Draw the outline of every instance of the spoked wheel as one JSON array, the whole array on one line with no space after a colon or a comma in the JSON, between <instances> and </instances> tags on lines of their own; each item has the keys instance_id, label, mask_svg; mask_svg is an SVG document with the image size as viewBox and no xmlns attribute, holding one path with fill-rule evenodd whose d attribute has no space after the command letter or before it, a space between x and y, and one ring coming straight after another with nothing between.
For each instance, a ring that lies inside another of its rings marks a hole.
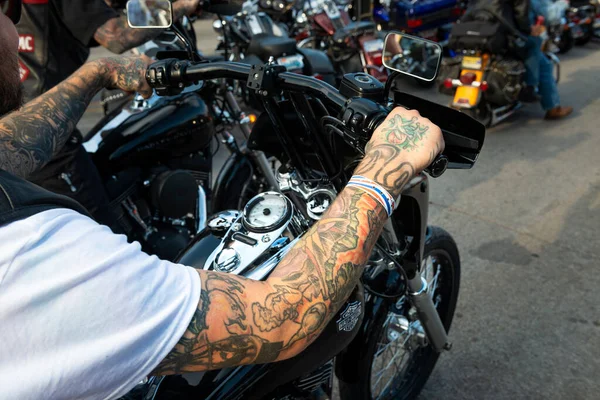
<instances>
[{"instance_id":1,"label":"spoked wheel","mask_svg":"<svg viewBox=\"0 0 600 400\"><path fill-rule=\"evenodd\" d=\"M340 380L340 389L341 399L364 400L368 399L387 400L413 399L419 394L432 371L439 356L427 342L427 338L416 315L416 311L405 296L389 306L387 313L380 313L379 319L369 337L368 348L360 359L357 366L359 379L353 383ZM460 261L457 247L451 236L441 228L430 226L425 247L423 277L427 280L430 294L446 329L449 330L454 313L459 289L460 273Z\"/></svg>"}]
</instances>

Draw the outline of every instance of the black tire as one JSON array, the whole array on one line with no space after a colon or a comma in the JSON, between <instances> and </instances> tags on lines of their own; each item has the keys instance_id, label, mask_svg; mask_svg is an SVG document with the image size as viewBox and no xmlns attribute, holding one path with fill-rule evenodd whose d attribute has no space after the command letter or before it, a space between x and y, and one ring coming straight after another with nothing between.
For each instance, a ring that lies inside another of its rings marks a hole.
<instances>
[{"instance_id":1,"label":"black tire","mask_svg":"<svg viewBox=\"0 0 600 400\"><path fill-rule=\"evenodd\" d=\"M559 53L563 54L567 52L572 49L575 43L575 41L572 33L571 30L564 30L562 34L559 42L557 45L559 49Z\"/></svg>"},{"instance_id":2,"label":"black tire","mask_svg":"<svg viewBox=\"0 0 600 400\"><path fill-rule=\"evenodd\" d=\"M438 312L447 331L449 330L454 315L460 284L460 261L458 249L452 237L444 229L437 227L429 227L425 247L425 256L437 257L435 261L440 261L442 284L438 284L435 296L440 295L441 299L438 305ZM393 383L380 398L386 400L402 400L413 399L419 394L433 370L439 356L431 347L427 346L415 350L410 356L404 376L394 376ZM353 382L339 381L341 400L369 400L375 398L371 391L371 385L373 358L377 351L381 336L387 334L384 330L384 325L389 314L382 311L370 334L368 348L353 368L358 370L356 375L359 379Z\"/></svg>"}]
</instances>

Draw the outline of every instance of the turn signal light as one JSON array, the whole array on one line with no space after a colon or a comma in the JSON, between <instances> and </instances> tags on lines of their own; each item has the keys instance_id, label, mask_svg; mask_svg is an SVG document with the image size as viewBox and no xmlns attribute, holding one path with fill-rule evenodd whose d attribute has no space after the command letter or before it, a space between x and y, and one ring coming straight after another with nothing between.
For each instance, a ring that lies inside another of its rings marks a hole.
<instances>
[{"instance_id":1,"label":"turn signal light","mask_svg":"<svg viewBox=\"0 0 600 400\"><path fill-rule=\"evenodd\" d=\"M248 116L250 123L254 124L256 122L257 118L255 114L249 114Z\"/></svg>"},{"instance_id":2,"label":"turn signal light","mask_svg":"<svg viewBox=\"0 0 600 400\"><path fill-rule=\"evenodd\" d=\"M407 27L410 28L417 28L423 25L423 20L421 19L411 19L407 20Z\"/></svg>"},{"instance_id":3,"label":"turn signal light","mask_svg":"<svg viewBox=\"0 0 600 400\"><path fill-rule=\"evenodd\" d=\"M453 17L458 17L463 15L464 13L464 9L459 7L456 7L452 9L451 13Z\"/></svg>"},{"instance_id":4,"label":"turn signal light","mask_svg":"<svg viewBox=\"0 0 600 400\"><path fill-rule=\"evenodd\" d=\"M484 92L488 90L489 86L487 82L485 81L484 81L480 83L480 90Z\"/></svg>"},{"instance_id":5,"label":"turn signal light","mask_svg":"<svg viewBox=\"0 0 600 400\"><path fill-rule=\"evenodd\" d=\"M453 83L451 78L446 78L443 84L445 88L449 89L453 87Z\"/></svg>"},{"instance_id":6,"label":"turn signal light","mask_svg":"<svg viewBox=\"0 0 600 400\"><path fill-rule=\"evenodd\" d=\"M460 76L459 81L464 85L471 85L476 78L476 74L471 72L467 72Z\"/></svg>"}]
</instances>

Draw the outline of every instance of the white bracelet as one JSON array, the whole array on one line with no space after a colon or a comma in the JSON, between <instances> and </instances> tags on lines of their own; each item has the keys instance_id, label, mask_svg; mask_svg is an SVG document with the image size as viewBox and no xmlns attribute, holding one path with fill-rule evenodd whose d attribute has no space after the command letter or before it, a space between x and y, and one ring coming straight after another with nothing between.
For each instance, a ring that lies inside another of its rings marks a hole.
<instances>
[{"instance_id":1,"label":"white bracelet","mask_svg":"<svg viewBox=\"0 0 600 400\"><path fill-rule=\"evenodd\" d=\"M396 202L389 192L379 184L365 177L354 174L346 186L350 186L360 188L369 194L377 200L385 209L389 216L391 216L396 207Z\"/></svg>"}]
</instances>

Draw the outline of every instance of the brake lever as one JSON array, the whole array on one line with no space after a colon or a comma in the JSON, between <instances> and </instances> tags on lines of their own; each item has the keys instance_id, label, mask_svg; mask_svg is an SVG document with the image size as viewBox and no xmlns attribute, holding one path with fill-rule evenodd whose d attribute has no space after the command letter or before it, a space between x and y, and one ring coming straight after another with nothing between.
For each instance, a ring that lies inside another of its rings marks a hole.
<instances>
[{"instance_id":1,"label":"brake lever","mask_svg":"<svg viewBox=\"0 0 600 400\"><path fill-rule=\"evenodd\" d=\"M434 160L428 167L423 170L433 178L436 178L442 175L446 170L448 166L449 160L447 156L442 154L438 154Z\"/></svg>"}]
</instances>

